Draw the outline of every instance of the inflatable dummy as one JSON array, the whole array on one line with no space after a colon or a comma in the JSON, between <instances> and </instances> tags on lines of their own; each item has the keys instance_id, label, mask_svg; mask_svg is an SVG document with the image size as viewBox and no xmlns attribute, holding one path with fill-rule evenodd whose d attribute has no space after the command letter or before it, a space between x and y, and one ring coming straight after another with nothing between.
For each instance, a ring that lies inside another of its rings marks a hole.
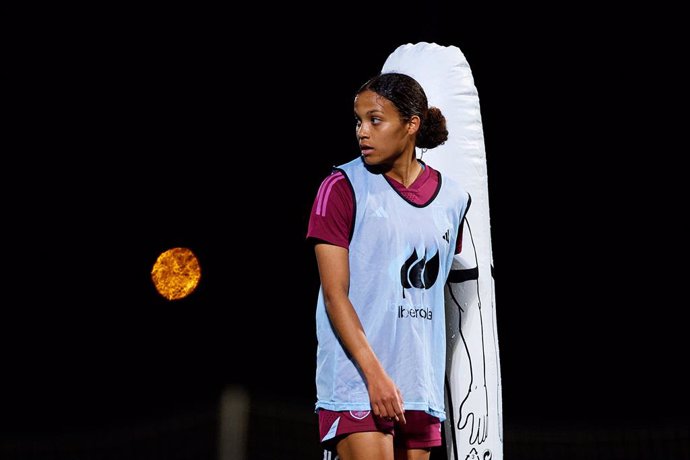
<instances>
[{"instance_id":1,"label":"inflatable dummy","mask_svg":"<svg viewBox=\"0 0 690 460\"><path fill-rule=\"evenodd\" d=\"M492 250L491 245L486 158L478 95L469 64L459 48L422 42L399 46L385 61L382 71L405 73L415 78L422 86L427 94L429 105L438 107L446 117L449 139L442 145L425 152L418 149L417 155L443 175L452 177L461 183L471 196L471 204L464 221L462 252L455 256L446 287L447 360L446 379L446 420L444 424L444 439L446 458L450 460L503 460L503 437L500 368L496 321Z\"/></svg>"}]
</instances>

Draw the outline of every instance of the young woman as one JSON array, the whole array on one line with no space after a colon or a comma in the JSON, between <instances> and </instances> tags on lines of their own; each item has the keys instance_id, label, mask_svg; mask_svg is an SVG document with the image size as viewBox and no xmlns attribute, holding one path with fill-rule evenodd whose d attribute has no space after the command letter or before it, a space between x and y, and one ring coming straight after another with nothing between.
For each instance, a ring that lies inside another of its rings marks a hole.
<instances>
[{"instance_id":1,"label":"young woman","mask_svg":"<svg viewBox=\"0 0 690 460\"><path fill-rule=\"evenodd\" d=\"M432 149L448 139L445 118L438 108L429 106L423 88L410 76L398 73L383 73L369 80L357 91L354 102L356 129L361 155L337 168L322 182L314 202L306 237L314 243L321 285L317 301L316 320L318 342L316 376L317 397L316 408L319 418L320 436L324 449L336 452L341 460L404 459L413 460L430 459L431 448L442 445L441 424L446 417L444 408L445 338L444 287L454 254L460 251L462 222L471 200L462 186L448 179L416 157L415 148Z\"/></svg>"}]
</instances>

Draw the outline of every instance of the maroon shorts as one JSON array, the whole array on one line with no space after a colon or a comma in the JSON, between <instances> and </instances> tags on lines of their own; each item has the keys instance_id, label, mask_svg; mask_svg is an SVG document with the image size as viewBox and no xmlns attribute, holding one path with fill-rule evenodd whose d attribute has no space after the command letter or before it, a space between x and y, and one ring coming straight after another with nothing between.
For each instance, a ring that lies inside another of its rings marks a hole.
<instances>
[{"instance_id":1,"label":"maroon shorts","mask_svg":"<svg viewBox=\"0 0 690 460\"><path fill-rule=\"evenodd\" d=\"M441 423L439 419L423 411L413 410L405 411L406 424L393 421L388 421L380 417L375 416L370 410L362 411L343 411L337 412L324 409L318 409L320 439L323 447L328 450L335 450L335 445L344 435L357 432L378 431L393 434L395 446L410 449L429 448L442 445L441 428Z\"/></svg>"}]
</instances>

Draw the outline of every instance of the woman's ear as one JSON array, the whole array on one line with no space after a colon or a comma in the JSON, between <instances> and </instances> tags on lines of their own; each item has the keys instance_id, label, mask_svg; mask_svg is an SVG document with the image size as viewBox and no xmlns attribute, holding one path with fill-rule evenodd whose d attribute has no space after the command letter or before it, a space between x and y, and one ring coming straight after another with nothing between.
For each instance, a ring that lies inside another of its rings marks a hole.
<instances>
[{"instance_id":1,"label":"woman's ear","mask_svg":"<svg viewBox=\"0 0 690 460\"><path fill-rule=\"evenodd\" d=\"M415 115L413 115L407 123L408 123L408 134L412 135L416 133L419 129L420 125L420 120L419 116Z\"/></svg>"}]
</instances>

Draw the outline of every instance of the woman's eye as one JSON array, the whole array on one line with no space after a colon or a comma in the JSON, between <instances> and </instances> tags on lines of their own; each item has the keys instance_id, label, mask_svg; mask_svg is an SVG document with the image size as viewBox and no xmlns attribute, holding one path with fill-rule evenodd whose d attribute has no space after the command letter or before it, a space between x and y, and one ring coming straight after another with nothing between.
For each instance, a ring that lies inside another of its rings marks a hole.
<instances>
[{"instance_id":1,"label":"woman's eye","mask_svg":"<svg viewBox=\"0 0 690 460\"><path fill-rule=\"evenodd\" d=\"M377 124L381 122L381 120L379 118L375 117L373 117L371 121L372 121L372 124Z\"/></svg>"}]
</instances>

